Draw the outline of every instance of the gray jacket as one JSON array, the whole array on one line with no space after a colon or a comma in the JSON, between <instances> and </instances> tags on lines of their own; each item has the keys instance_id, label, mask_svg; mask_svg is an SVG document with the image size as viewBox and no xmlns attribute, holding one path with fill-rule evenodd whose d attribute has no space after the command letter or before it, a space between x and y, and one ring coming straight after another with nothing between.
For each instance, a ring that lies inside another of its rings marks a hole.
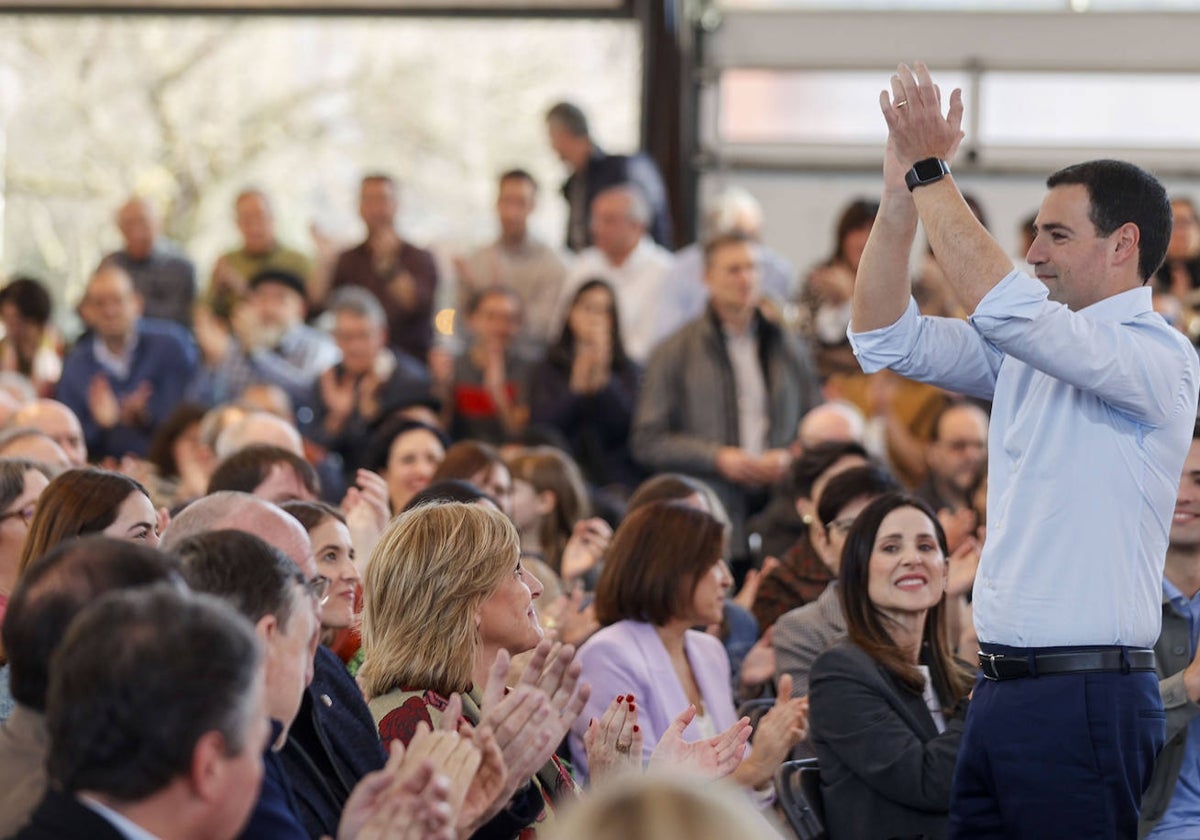
<instances>
[{"instance_id":1,"label":"gray jacket","mask_svg":"<svg viewBox=\"0 0 1200 840\"><path fill-rule=\"evenodd\" d=\"M715 468L716 456L720 447L740 445L736 383L720 326L710 307L704 314L667 338L654 350L648 362L632 424L631 444L635 459L652 471L677 471L693 475L711 485L727 509L734 526L733 554L745 554L744 524L747 513L746 489L722 479ZM806 346L761 316L755 315L760 358L767 388L769 422L768 447L786 447L795 437L801 416L822 401L815 368Z\"/></svg>"},{"instance_id":2,"label":"gray jacket","mask_svg":"<svg viewBox=\"0 0 1200 840\"><path fill-rule=\"evenodd\" d=\"M817 657L847 633L836 581L831 582L816 600L787 612L776 621L773 642L776 659L776 679L790 673L793 679L792 697L808 694L810 670Z\"/></svg>"},{"instance_id":3,"label":"gray jacket","mask_svg":"<svg viewBox=\"0 0 1200 840\"><path fill-rule=\"evenodd\" d=\"M1162 699L1166 715L1166 741L1156 760L1150 783L1143 797L1138 837L1146 837L1162 818L1173 794L1183 761L1189 724L1200 712L1200 706L1188 700L1183 680L1183 671L1191 663L1188 619L1176 610L1164 595L1162 628L1154 649Z\"/></svg>"}]
</instances>

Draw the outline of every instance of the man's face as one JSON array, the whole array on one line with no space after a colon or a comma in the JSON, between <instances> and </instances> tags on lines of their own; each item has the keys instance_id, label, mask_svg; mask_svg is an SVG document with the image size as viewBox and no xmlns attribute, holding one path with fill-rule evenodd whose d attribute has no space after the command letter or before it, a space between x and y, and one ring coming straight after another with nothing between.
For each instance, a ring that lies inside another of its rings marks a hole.
<instances>
[{"instance_id":1,"label":"man's face","mask_svg":"<svg viewBox=\"0 0 1200 840\"><path fill-rule=\"evenodd\" d=\"M940 419L938 440L931 443L927 453L929 467L934 476L960 493L968 492L979 479L985 469L987 449L987 424L983 411L972 406L962 406L947 411Z\"/></svg>"},{"instance_id":2,"label":"man's face","mask_svg":"<svg viewBox=\"0 0 1200 840\"><path fill-rule=\"evenodd\" d=\"M636 247L644 232L644 228L630 217L629 197L617 193L603 193L594 199L590 221L590 227L594 244L613 262L622 260Z\"/></svg>"},{"instance_id":3,"label":"man's face","mask_svg":"<svg viewBox=\"0 0 1200 840\"><path fill-rule=\"evenodd\" d=\"M585 138L580 138L573 134L556 120L547 120L547 127L550 144L557 155L572 171L576 171L584 165L590 152L590 142Z\"/></svg>"},{"instance_id":4,"label":"man's face","mask_svg":"<svg viewBox=\"0 0 1200 840\"><path fill-rule=\"evenodd\" d=\"M89 283L80 310L85 322L103 339L123 339L131 333L142 310L141 300L136 293L127 274L117 269L104 269L95 275Z\"/></svg>"},{"instance_id":5,"label":"man's face","mask_svg":"<svg viewBox=\"0 0 1200 840\"><path fill-rule=\"evenodd\" d=\"M360 195L360 215L370 232L393 227L398 206L394 188L390 182L380 179L370 179L362 183Z\"/></svg>"},{"instance_id":6,"label":"man's face","mask_svg":"<svg viewBox=\"0 0 1200 840\"><path fill-rule=\"evenodd\" d=\"M518 334L520 326L520 314L518 302L510 294L489 294L478 303L475 311L469 316L469 327L478 340L485 344L507 347Z\"/></svg>"},{"instance_id":7,"label":"man's face","mask_svg":"<svg viewBox=\"0 0 1200 840\"><path fill-rule=\"evenodd\" d=\"M1046 195L1035 221L1036 235L1027 255L1028 262L1034 266L1036 276L1048 287L1050 299L1064 304L1076 312L1109 294L1107 286L1111 237L1100 237L1089 217L1091 207L1088 191L1083 185L1070 184L1053 187Z\"/></svg>"},{"instance_id":8,"label":"man's face","mask_svg":"<svg viewBox=\"0 0 1200 840\"><path fill-rule=\"evenodd\" d=\"M1179 486L1178 494L1169 533L1169 543L1172 548L1190 550L1200 549L1200 440L1192 440L1190 448L1185 460Z\"/></svg>"},{"instance_id":9,"label":"man's face","mask_svg":"<svg viewBox=\"0 0 1200 840\"><path fill-rule=\"evenodd\" d=\"M758 303L760 288L760 274L754 249L748 243L731 243L721 246L711 254L705 276L712 304L717 311L723 313L744 313L754 308Z\"/></svg>"},{"instance_id":10,"label":"man's face","mask_svg":"<svg viewBox=\"0 0 1200 840\"><path fill-rule=\"evenodd\" d=\"M315 498L289 463L280 462L272 465L266 477L253 491L253 495L276 504L281 504L288 501L315 501Z\"/></svg>"},{"instance_id":11,"label":"man's face","mask_svg":"<svg viewBox=\"0 0 1200 840\"><path fill-rule=\"evenodd\" d=\"M523 238L526 232L528 219L535 206L535 190L533 184L523 178L508 178L500 182L497 204L497 211L502 234L505 238L516 239Z\"/></svg>"},{"instance_id":12,"label":"man's face","mask_svg":"<svg viewBox=\"0 0 1200 840\"><path fill-rule=\"evenodd\" d=\"M249 301L257 317L259 324L271 331L284 331L301 322L304 314L304 299L293 289L278 282L262 282L250 292Z\"/></svg>"},{"instance_id":13,"label":"man's face","mask_svg":"<svg viewBox=\"0 0 1200 840\"><path fill-rule=\"evenodd\" d=\"M236 224L243 238L245 250L253 254L261 254L270 251L274 246L274 236L273 218L269 205L263 196L249 192L238 199L235 206Z\"/></svg>"},{"instance_id":14,"label":"man's face","mask_svg":"<svg viewBox=\"0 0 1200 840\"><path fill-rule=\"evenodd\" d=\"M124 241L126 254L135 259L144 259L151 253L157 234L157 223L149 207L142 201L130 201L119 210L117 220L118 228Z\"/></svg>"},{"instance_id":15,"label":"man's face","mask_svg":"<svg viewBox=\"0 0 1200 840\"><path fill-rule=\"evenodd\" d=\"M384 345L384 330L381 325L373 323L370 318L346 311L336 312L332 334L336 344L341 351L343 364L348 373L355 376L360 376L372 371L377 356Z\"/></svg>"},{"instance_id":16,"label":"man's face","mask_svg":"<svg viewBox=\"0 0 1200 840\"><path fill-rule=\"evenodd\" d=\"M312 605L312 599L298 582L292 588L290 613L285 623L277 623L267 632L266 683L270 716L289 727L299 709L304 690L312 676L313 660L312 640L317 630L316 612Z\"/></svg>"},{"instance_id":17,"label":"man's face","mask_svg":"<svg viewBox=\"0 0 1200 840\"><path fill-rule=\"evenodd\" d=\"M225 760L226 770L222 775L223 786L213 800L218 804L218 814L214 815L210 836L219 840L232 840L240 834L257 800L263 775L263 756L271 731L263 671L259 670L246 705L246 721L243 728L244 736L242 748L238 753L228 755Z\"/></svg>"}]
</instances>

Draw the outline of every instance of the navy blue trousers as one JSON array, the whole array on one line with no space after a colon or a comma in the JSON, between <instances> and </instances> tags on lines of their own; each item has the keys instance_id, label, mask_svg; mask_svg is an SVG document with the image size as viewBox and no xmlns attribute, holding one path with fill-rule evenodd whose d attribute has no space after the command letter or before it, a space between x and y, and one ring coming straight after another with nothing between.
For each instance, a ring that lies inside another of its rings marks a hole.
<instances>
[{"instance_id":1,"label":"navy blue trousers","mask_svg":"<svg viewBox=\"0 0 1200 840\"><path fill-rule=\"evenodd\" d=\"M1099 840L1136 837L1141 796L1150 779L1156 755L1165 741L1165 720L1157 678L1154 672L1103 672L1043 676L1000 681L977 678L959 751L952 791L948 836L954 840L989 838L1085 838Z\"/></svg>"}]
</instances>

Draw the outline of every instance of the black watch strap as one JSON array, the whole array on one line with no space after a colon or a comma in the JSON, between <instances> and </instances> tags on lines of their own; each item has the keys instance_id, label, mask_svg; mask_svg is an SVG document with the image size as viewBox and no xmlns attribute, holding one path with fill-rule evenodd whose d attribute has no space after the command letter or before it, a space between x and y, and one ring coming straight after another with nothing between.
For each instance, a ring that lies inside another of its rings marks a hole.
<instances>
[{"instance_id":1,"label":"black watch strap","mask_svg":"<svg viewBox=\"0 0 1200 840\"><path fill-rule=\"evenodd\" d=\"M905 175L905 182L910 192L919 186L935 182L942 179L945 175L950 174L950 168L946 161L936 158L928 158L916 162L913 166Z\"/></svg>"}]
</instances>

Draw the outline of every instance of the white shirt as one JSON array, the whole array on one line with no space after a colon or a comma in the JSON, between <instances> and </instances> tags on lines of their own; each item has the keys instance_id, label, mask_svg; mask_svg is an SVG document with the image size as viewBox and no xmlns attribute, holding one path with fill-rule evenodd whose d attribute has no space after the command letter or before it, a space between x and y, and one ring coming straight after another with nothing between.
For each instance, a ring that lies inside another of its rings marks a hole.
<instances>
[{"instance_id":1,"label":"white shirt","mask_svg":"<svg viewBox=\"0 0 1200 840\"><path fill-rule=\"evenodd\" d=\"M672 254L655 243L648 237L644 237L620 266L613 265L604 253L593 246L581 252L569 271L559 309L558 323L561 327L574 292L588 280L595 278L603 279L613 287L616 297L623 342L627 355L640 364L644 364L652 348L667 335L668 324L659 318L665 278L672 263Z\"/></svg>"},{"instance_id":2,"label":"white shirt","mask_svg":"<svg viewBox=\"0 0 1200 840\"><path fill-rule=\"evenodd\" d=\"M923 698L933 720L936 729L939 734L943 733L946 728L945 718L935 691L929 666L922 664L916 666L924 678Z\"/></svg>"},{"instance_id":3,"label":"white shirt","mask_svg":"<svg viewBox=\"0 0 1200 840\"><path fill-rule=\"evenodd\" d=\"M738 418L739 446L754 456L765 452L769 429L767 387L759 356L759 346L752 320L748 329L737 335L726 328L722 328L735 383Z\"/></svg>"},{"instance_id":4,"label":"white shirt","mask_svg":"<svg viewBox=\"0 0 1200 840\"><path fill-rule=\"evenodd\" d=\"M1022 647L1065 645L1154 646L1161 624L1161 582L1168 532L1184 458L1189 448L1200 384L1200 360L1188 340L1151 309L1151 289L1142 287L1114 295L1076 312L1049 300L1046 286L1022 272L1012 271L983 298L968 322L920 316L914 300L896 323L872 332L848 334L864 372L889 367L902 375L970 395L994 400L989 436L988 532L974 588L974 622L980 641Z\"/></svg>"},{"instance_id":5,"label":"white shirt","mask_svg":"<svg viewBox=\"0 0 1200 840\"><path fill-rule=\"evenodd\" d=\"M77 799L83 805L96 813L111 825L120 834L128 840L159 840L158 836L149 832L124 816L109 808L93 798L83 795L78 795Z\"/></svg>"}]
</instances>

